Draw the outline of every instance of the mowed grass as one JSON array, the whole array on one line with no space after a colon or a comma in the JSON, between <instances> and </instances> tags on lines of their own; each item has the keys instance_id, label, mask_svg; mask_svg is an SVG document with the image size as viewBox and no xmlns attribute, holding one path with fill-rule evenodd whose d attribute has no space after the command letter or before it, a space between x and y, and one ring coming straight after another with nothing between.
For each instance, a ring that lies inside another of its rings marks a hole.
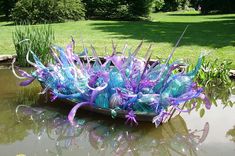
<instances>
[{"instance_id":1,"label":"mowed grass","mask_svg":"<svg viewBox=\"0 0 235 156\"><path fill-rule=\"evenodd\" d=\"M173 59L184 59L190 62L195 63L200 53L204 51L209 52L208 59L213 59L217 58L222 59L229 59L233 62L232 67L235 68L235 14L217 15L209 15L203 16L195 12L172 12L168 13L155 13L151 15L151 21L116 21L94 20L71 22L52 24L55 34L56 39L55 44L62 46L66 46L70 41L72 35L77 43L76 51L79 52L82 48L81 40L83 40L88 49L91 43L96 48L98 55L105 55L106 52L111 54L112 40L118 45L118 50L121 51L125 43L127 43L129 49L133 50L139 44L142 39L145 42L138 56L144 56L147 49L150 44L153 44L152 52L153 52L152 58L160 57L163 58L167 57L173 48L179 37L187 25L189 25L188 29L174 55ZM4 22L0 22L0 54L15 54L14 47L12 40L12 33L15 29L15 26L10 22Z\"/></svg>"}]
</instances>

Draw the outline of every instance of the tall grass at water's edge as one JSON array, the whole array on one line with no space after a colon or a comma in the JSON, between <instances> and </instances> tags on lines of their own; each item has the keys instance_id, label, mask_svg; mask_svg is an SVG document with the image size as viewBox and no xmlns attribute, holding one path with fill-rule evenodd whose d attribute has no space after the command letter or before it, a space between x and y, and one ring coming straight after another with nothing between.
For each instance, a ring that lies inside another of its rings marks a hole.
<instances>
[{"instance_id":1,"label":"tall grass at water's edge","mask_svg":"<svg viewBox=\"0 0 235 156\"><path fill-rule=\"evenodd\" d=\"M17 61L18 65L25 67L30 65L27 63L26 56L27 54L30 50L34 52L40 59L43 63L46 63L50 61L50 57L49 50L54 40L54 32L51 26L49 25L45 25L37 27L33 27L29 25L27 26L16 26L14 31L12 35L14 45L17 56Z\"/></svg>"}]
</instances>

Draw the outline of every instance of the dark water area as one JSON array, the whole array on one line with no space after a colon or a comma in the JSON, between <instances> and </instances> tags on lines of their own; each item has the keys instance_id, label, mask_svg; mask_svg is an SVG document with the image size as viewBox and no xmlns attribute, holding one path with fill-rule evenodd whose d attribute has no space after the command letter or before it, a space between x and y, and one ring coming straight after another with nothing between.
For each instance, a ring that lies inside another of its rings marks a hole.
<instances>
[{"instance_id":1,"label":"dark water area","mask_svg":"<svg viewBox=\"0 0 235 156\"><path fill-rule=\"evenodd\" d=\"M147 155L173 156L177 155L182 156L193 156L197 155L202 156L213 156L217 155L230 156L235 156L235 106L233 106L235 99L235 91L234 84L226 88L221 88L217 86L208 89L210 96L212 96L213 104L211 110L207 110L201 119L198 111L194 110L189 114L183 113L157 128L151 123L139 123L139 125L131 127L125 124L123 120L112 119L111 117L101 116L96 114L83 111L79 111L76 120L76 125L74 126L67 121L67 115L70 108L62 104L44 104L44 100L38 100L39 96L40 88L39 84L35 83L27 87L23 88L19 86L19 80L15 78L10 69L2 68L0 71L0 156L14 156L18 155L23 156L57 156L86 155L90 156L97 155L140 155L149 156Z\"/></svg>"}]
</instances>

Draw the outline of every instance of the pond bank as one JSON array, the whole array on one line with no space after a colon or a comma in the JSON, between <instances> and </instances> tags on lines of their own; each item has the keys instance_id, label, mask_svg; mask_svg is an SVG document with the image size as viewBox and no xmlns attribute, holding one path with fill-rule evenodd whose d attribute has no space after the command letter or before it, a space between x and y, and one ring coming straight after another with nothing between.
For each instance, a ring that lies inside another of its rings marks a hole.
<instances>
[{"instance_id":1,"label":"pond bank","mask_svg":"<svg viewBox=\"0 0 235 156\"><path fill-rule=\"evenodd\" d=\"M17 56L15 55L0 55L0 62L3 62L10 61Z\"/></svg>"}]
</instances>

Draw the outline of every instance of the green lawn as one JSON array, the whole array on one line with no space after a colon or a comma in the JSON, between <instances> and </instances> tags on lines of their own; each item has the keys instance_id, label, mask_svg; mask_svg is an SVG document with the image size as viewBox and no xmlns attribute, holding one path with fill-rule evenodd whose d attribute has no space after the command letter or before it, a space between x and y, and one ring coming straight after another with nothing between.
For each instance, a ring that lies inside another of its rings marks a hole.
<instances>
[{"instance_id":1,"label":"green lawn","mask_svg":"<svg viewBox=\"0 0 235 156\"><path fill-rule=\"evenodd\" d=\"M210 58L231 59L233 62L233 68L235 68L235 14L201 16L196 12L172 12L170 13L156 13L151 15L151 21L115 21L93 20L52 24L52 26L55 30L56 44L63 46L70 41L70 37L73 36L77 42L77 52L81 49L80 41L82 37L87 47L91 42L96 48L99 55L104 55L104 48L110 49L112 40L118 44L118 48L120 51L124 44L128 43L130 48L137 45L142 40L146 41L141 51L140 56L143 56L150 43L153 43L153 58L157 56L162 57L167 57L169 54L178 38L186 26L190 25L174 56L174 59L184 58L193 62L195 61L202 51L207 51L211 53L207 56ZM0 22L0 54L14 54L14 47L12 43L12 33L15 29L11 22Z\"/></svg>"}]
</instances>

